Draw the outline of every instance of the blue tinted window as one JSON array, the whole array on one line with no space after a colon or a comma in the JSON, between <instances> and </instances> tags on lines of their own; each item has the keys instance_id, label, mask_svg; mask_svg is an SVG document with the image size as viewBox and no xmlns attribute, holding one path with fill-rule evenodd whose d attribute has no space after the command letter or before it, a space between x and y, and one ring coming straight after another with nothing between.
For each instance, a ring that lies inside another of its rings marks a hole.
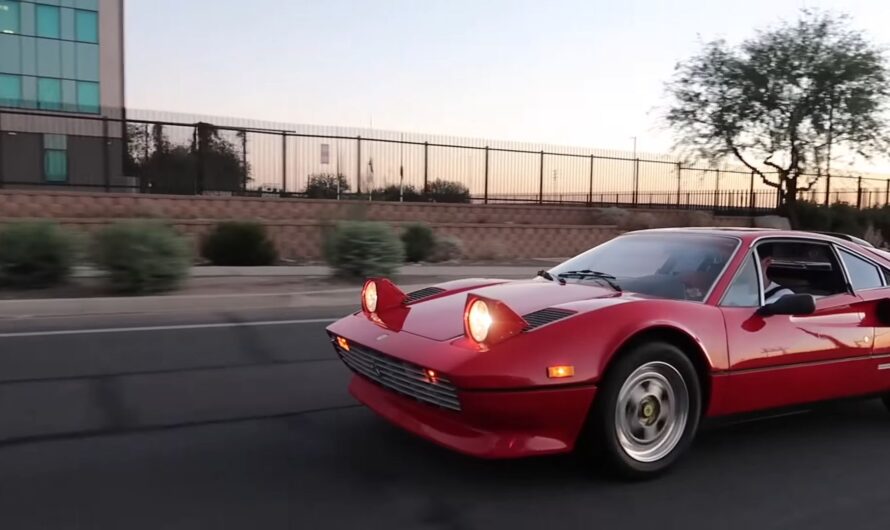
<instances>
[{"instance_id":1,"label":"blue tinted window","mask_svg":"<svg viewBox=\"0 0 890 530\"><path fill-rule=\"evenodd\" d=\"M99 46L94 44L77 43L75 46L76 66L75 78L84 81L90 81L99 82Z\"/></svg>"},{"instance_id":2,"label":"blue tinted window","mask_svg":"<svg viewBox=\"0 0 890 530\"><path fill-rule=\"evenodd\" d=\"M82 42L94 43L98 43L98 15L96 12L84 11L75 11L75 40Z\"/></svg>"},{"instance_id":3,"label":"blue tinted window","mask_svg":"<svg viewBox=\"0 0 890 530\"><path fill-rule=\"evenodd\" d=\"M44 5L41 4L36 6L36 33L38 37L60 38L61 34L60 27L60 7Z\"/></svg>"},{"instance_id":4,"label":"blue tinted window","mask_svg":"<svg viewBox=\"0 0 890 530\"><path fill-rule=\"evenodd\" d=\"M22 74L22 49L21 44L24 37L8 34L0 34L0 72L8 74Z\"/></svg>"},{"instance_id":5,"label":"blue tinted window","mask_svg":"<svg viewBox=\"0 0 890 530\"><path fill-rule=\"evenodd\" d=\"M41 77L56 78L62 77L61 53L61 42L57 40L47 39L36 39L37 76Z\"/></svg>"},{"instance_id":6,"label":"blue tinted window","mask_svg":"<svg viewBox=\"0 0 890 530\"><path fill-rule=\"evenodd\" d=\"M67 179L67 151L59 150L44 150L44 175L46 180L50 182L65 182Z\"/></svg>"},{"instance_id":7,"label":"blue tinted window","mask_svg":"<svg viewBox=\"0 0 890 530\"><path fill-rule=\"evenodd\" d=\"M85 82L77 82L77 97L78 109L80 112L91 113L99 113L100 97L99 84L97 83Z\"/></svg>"},{"instance_id":8,"label":"blue tinted window","mask_svg":"<svg viewBox=\"0 0 890 530\"><path fill-rule=\"evenodd\" d=\"M16 34L20 33L20 6L18 1L0 0L0 33L7 33Z\"/></svg>"},{"instance_id":9,"label":"blue tinted window","mask_svg":"<svg viewBox=\"0 0 890 530\"><path fill-rule=\"evenodd\" d=\"M57 110L61 109L62 96L61 83L60 79L52 79L40 78L38 81L38 107L42 109Z\"/></svg>"},{"instance_id":10,"label":"blue tinted window","mask_svg":"<svg viewBox=\"0 0 890 530\"><path fill-rule=\"evenodd\" d=\"M0 106L17 107L21 104L22 93L21 76L5 75L0 74Z\"/></svg>"}]
</instances>

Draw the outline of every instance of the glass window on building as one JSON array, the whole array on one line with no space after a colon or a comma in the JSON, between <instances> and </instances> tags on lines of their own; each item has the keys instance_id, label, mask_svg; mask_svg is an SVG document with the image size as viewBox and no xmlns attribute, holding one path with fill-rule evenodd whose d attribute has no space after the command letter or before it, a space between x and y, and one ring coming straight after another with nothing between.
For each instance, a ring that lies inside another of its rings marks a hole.
<instances>
[{"instance_id":1,"label":"glass window on building","mask_svg":"<svg viewBox=\"0 0 890 530\"><path fill-rule=\"evenodd\" d=\"M0 106L11 107L17 107L21 105L22 93L22 84L20 76L0 74Z\"/></svg>"},{"instance_id":2,"label":"glass window on building","mask_svg":"<svg viewBox=\"0 0 890 530\"><path fill-rule=\"evenodd\" d=\"M78 111L86 113L99 113L100 107L100 97L99 84L90 82L77 82L77 97Z\"/></svg>"},{"instance_id":3,"label":"glass window on building","mask_svg":"<svg viewBox=\"0 0 890 530\"><path fill-rule=\"evenodd\" d=\"M36 7L36 34L38 37L53 38L57 39L61 37L61 24L60 7L38 4Z\"/></svg>"},{"instance_id":4,"label":"glass window on building","mask_svg":"<svg viewBox=\"0 0 890 530\"><path fill-rule=\"evenodd\" d=\"M39 78L37 85L38 108L42 109L53 110L61 110L62 102L62 95L61 80L57 79Z\"/></svg>"},{"instance_id":5,"label":"glass window on building","mask_svg":"<svg viewBox=\"0 0 890 530\"><path fill-rule=\"evenodd\" d=\"M0 0L0 33L12 34L16 34L20 33L20 5L18 1Z\"/></svg>"},{"instance_id":6,"label":"glass window on building","mask_svg":"<svg viewBox=\"0 0 890 530\"><path fill-rule=\"evenodd\" d=\"M75 40L81 42L94 43L98 43L98 13L89 11L79 10L75 12Z\"/></svg>"},{"instance_id":7,"label":"glass window on building","mask_svg":"<svg viewBox=\"0 0 890 530\"><path fill-rule=\"evenodd\" d=\"M68 176L67 136L63 135L44 134L44 176L46 181L51 182L67 182Z\"/></svg>"}]
</instances>

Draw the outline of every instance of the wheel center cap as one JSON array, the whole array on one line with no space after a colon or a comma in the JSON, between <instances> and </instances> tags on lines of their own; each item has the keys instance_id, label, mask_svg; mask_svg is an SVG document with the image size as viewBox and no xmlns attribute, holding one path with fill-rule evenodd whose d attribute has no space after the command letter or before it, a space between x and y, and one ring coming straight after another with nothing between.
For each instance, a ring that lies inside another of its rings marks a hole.
<instances>
[{"instance_id":1,"label":"wheel center cap","mask_svg":"<svg viewBox=\"0 0 890 530\"><path fill-rule=\"evenodd\" d=\"M646 425L650 425L655 422L658 416L660 408L658 402L651 397L647 397L641 402L640 411L641 418Z\"/></svg>"}]
</instances>

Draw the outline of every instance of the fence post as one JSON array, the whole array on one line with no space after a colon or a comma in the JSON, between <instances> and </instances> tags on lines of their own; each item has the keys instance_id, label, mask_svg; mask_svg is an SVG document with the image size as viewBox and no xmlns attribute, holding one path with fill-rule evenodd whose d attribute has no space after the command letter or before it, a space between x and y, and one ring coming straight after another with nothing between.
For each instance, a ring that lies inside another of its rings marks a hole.
<instances>
[{"instance_id":1,"label":"fence post","mask_svg":"<svg viewBox=\"0 0 890 530\"><path fill-rule=\"evenodd\" d=\"M201 125L200 123L195 125L194 134L194 141L195 141L198 158L196 181L195 183L194 190L196 195L202 195L204 190L204 146L203 135L200 129Z\"/></svg>"},{"instance_id":2,"label":"fence post","mask_svg":"<svg viewBox=\"0 0 890 530\"><path fill-rule=\"evenodd\" d=\"M540 153L540 162L539 185L539 192L538 203L543 205L543 199L544 177L544 153L543 149Z\"/></svg>"},{"instance_id":3,"label":"fence post","mask_svg":"<svg viewBox=\"0 0 890 530\"><path fill-rule=\"evenodd\" d=\"M720 173L719 169L716 169L715 185L714 200L714 209L716 212L719 208L720 180Z\"/></svg>"},{"instance_id":4,"label":"fence post","mask_svg":"<svg viewBox=\"0 0 890 530\"><path fill-rule=\"evenodd\" d=\"M885 191L885 205L890 205L890 179L889 179L884 183L886 184Z\"/></svg>"},{"instance_id":5,"label":"fence post","mask_svg":"<svg viewBox=\"0 0 890 530\"><path fill-rule=\"evenodd\" d=\"M634 187L632 197L632 202L635 207L638 203L639 185L639 165L640 161L639 158L634 158Z\"/></svg>"},{"instance_id":6,"label":"fence post","mask_svg":"<svg viewBox=\"0 0 890 530\"><path fill-rule=\"evenodd\" d=\"M749 204L749 208L752 215L754 214L756 209L755 184L755 172L752 170L750 173L750 185Z\"/></svg>"},{"instance_id":7,"label":"fence post","mask_svg":"<svg viewBox=\"0 0 890 530\"><path fill-rule=\"evenodd\" d=\"M588 202L587 200L588 206L592 206L593 202L593 190L594 168L594 155L590 155L590 164L589 181Z\"/></svg>"},{"instance_id":8,"label":"fence post","mask_svg":"<svg viewBox=\"0 0 890 530\"><path fill-rule=\"evenodd\" d=\"M862 187L862 178L860 175L857 180L857 209L861 209L862 205L862 196L863 192Z\"/></svg>"},{"instance_id":9,"label":"fence post","mask_svg":"<svg viewBox=\"0 0 890 530\"><path fill-rule=\"evenodd\" d=\"M424 146L424 177L423 192L426 193L428 189L428 177L429 179L428 170L428 153L429 143L425 141Z\"/></svg>"},{"instance_id":10,"label":"fence post","mask_svg":"<svg viewBox=\"0 0 890 530\"><path fill-rule=\"evenodd\" d=\"M488 204L489 200L489 148L487 145L485 148L485 158L484 181L484 204Z\"/></svg>"},{"instance_id":11,"label":"fence post","mask_svg":"<svg viewBox=\"0 0 890 530\"><path fill-rule=\"evenodd\" d=\"M679 210L681 203L682 181L682 162L677 162L677 192L676 205Z\"/></svg>"},{"instance_id":12,"label":"fence post","mask_svg":"<svg viewBox=\"0 0 890 530\"><path fill-rule=\"evenodd\" d=\"M111 192L111 177L109 159L110 154L109 145L109 131L108 118L103 116L102 122L103 138L102 155L103 159L102 162L103 180L106 193Z\"/></svg>"},{"instance_id":13,"label":"fence post","mask_svg":"<svg viewBox=\"0 0 890 530\"><path fill-rule=\"evenodd\" d=\"M361 138L360 134L357 138L357 177L356 193L360 195L361 193L361 172L362 168L361 145Z\"/></svg>"},{"instance_id":14,"label":"fence post","mask_svg":"<svg viewBox=\"0 0 890 530\"><path fill-rule=\"evenodd\" d=\"M282 180L281 195L285 194L287 191L287 132L282 130ZM336 177L339 182L339 173Z\"/></svg>"},{"instance_id":15,"label":"fence post","mask_svg":"<svg viewBox=\"0 0 890 530\"><path fill-rule=\"evenodd\" d=\"M831 182L831 178L830 174L826 174L826 183L825 198L824 203L826 207L830 205L830 196Z\"/></svg>"}]
</instances>

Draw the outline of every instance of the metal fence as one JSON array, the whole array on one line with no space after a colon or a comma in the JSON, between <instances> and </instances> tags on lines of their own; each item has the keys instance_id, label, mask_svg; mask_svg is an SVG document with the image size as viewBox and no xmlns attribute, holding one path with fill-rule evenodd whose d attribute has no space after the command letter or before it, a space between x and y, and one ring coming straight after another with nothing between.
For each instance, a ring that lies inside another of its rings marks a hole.
<instances>
[{"instance_id":1,"label":"metal fence","mask_svg":"<svg viewBox=\"0 0 890 530\"><path fill-rule=\"evenodd\" d=\"M127 110L91 116L0 109L0 186L15 187L47 186L74 189L183 194L305 196L310 179L318 175L342 175L338 198L368 197L368 192L391 186L426 190L435 180L457 181L469 189L472 202L638 206L726 211L772 211L779 205L779 194L752 172L731 167L699 167L686 165L670 156L384 131L368 129L282 124L226 118ZM890 204L890 181L886 177L847 175L804 179L814 185L799 198L825 204L844 202L861 208ZM66 136L69 166L65 179L47 178L46 142L37 139L48 134Z\"/></svg>"}]
</instances>

